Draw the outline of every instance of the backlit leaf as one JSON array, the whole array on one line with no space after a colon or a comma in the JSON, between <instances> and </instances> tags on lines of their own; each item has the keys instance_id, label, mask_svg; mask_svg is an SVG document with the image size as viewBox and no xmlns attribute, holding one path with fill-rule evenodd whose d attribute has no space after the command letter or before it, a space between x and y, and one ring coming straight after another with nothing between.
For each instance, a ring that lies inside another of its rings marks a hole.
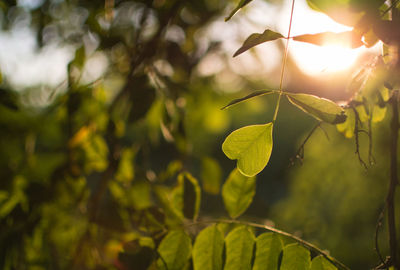
<instances>
[{"instance_id":1,"label":"backlit leaf","mask_svg":"<svg viewBox=\"0 0 400 270\"><path fill-rule=\"evenodd\" d=\"M274 93L279 93L278 91L272 90L259 90L261 91L256 91L242 98L235 99L222 108L221 109L223 110L231 106L247 100L258 96L261 96Z\"/></svg>"},{"instance_id":2,"label":"backlit leaf","mask_svg":"<svg viewBox=\"0 0 400 270\"><path fill-rule=\"evenodd\" d=\"M173 270L180 270L184 267L191 255L191 251L192 247L190 237L182 230L175 230L168 233L161 242L157 250L160 257L157 262L158 269Z\"/></svg>"},{"instance_id":3,"label":"backlit leaf","mask_svg":"<svg viewBox=\"0 0 400 270\"><path fill-rule=\"evenodd\" d=\"M185 172L178 175L178 184L174 189L172 193L172 202L174 206L179 212L183 214L184 217L191 219L196 219L200 208L201 190L199 185L197 179L193 177L189 172Z\"/></svg>"},{"instance_id":4,"label":"backlit leaf","mask_svg":"<svg viewBox=\"0 0 400 270\"><path fill-rule=\"evenodd\" d=\"M279 257L283 247L282 241L278 235L274 233L263 233L257 237L256 242L256 254L253 270L263 270L278 269Z\"/></svg>"},{"instance_id":5,"label":"backlit leaf","mask_svg":"<svg viewBox=\"0 0 400 270\"><path fill-rule=\"evenodd\" d=\"M237 166L240 172L245 175L250 177L255 175L262 171L267 164L270 158L273 144L272 138L273 122L262 125L254 125L243 127L232 132L225 140L222 145L222 149L226 156L232 160L237 159Z\"/></svg>"},{"instance_id":6,"label":"backlit leaf","mask_svg":"<svg viewBox=\"0 0 400 270\"><path fill-rule=\"evenodd\" d=\"M337 130L342 133L343 133L346 138L350 138L354 136L355 126L355 122L356 120L354 111L350 108L351 109L346 109L346 115L347 117L345 122L341 123L336 125Z\"/></svg>"},{"instance_id":7,"label":"backlit leaf","mask_svg":"<svg viewBox=\"0 0 400 270\"><path fill-rule=\"evenodd\" d=\"M216 195L220 192L221 179L222 175L221 169L217 161L216 160L209 157L202 159L202 180L203 190L208 193Z\"/></svg>"},{"instance_id":8,"label":"backlit leaf","mask_svg":"<svg viewBox=\"0 0 400 270\"><path fill-rule=\"evenodd\" d=\"M286 93L287 98L290 102L298 107L302 110L308 113L317 119L328 123L335 124L341 123L345 121L346 117L344 114L344 110L338 105L332 101L327 99L318 97L313 95L305 94L296 94Z\"/></svg>"},{"instance_id":9,"label":"backlit leaf","mask_svg":"<svg viewBox=\"0 0 400 270\"><path fill-rule=\"evenodd\" d=\"M255 46L268 41L271 41L285 37L281 34L268 29L263 32L264 33L258 34L260 33L254 33L249 36L245 41L241 47L234 53L233 57L235 57L240 54Z\"/></svg>"},{"instance_id":10,"label":"backlit leaf","mask_svg":"<svg viewBox=\"0 0 400 270\"><path fill-rule=\"evenodd\" d=\"M346 47L357 48L363 45L363 43L361 40L361 35L353 31L348 31L344 32L337 33L331 32L325 32L314 34L306 34L293 37L293 40L298 41L305 42L321 46L326 45L333 45L337 44L337 45Z\"/></svg>"},{"instance_id":11,"label":"backlit leaf","mask_svg":"<svg viewBox=\"0 0 400 270\"><path fill-rule=\"evenodd\" d=\"M226 262L224 268L226 270L234 270L238 269L242 270L251 269L251 262L253 250L254 242L254 237L253 233L249 231L247 227L242 226L235 229L228 234L226 238Z\"/></svg>"},{"instance_id":12,"label":"backlit leaf","mask_svg":"<svg viewBox=\"0 0 400 270\"><path fill-rule=\"evenodd\" d=\"M238 4L230 13L225 19L225 21L226 21L230 20L237 11L242 8L246 5L252 1L253 0L240 0L240 2Z\"/></svg>"},{"instance_id":13,"label":"backlit leaf","mask_svg":"<svg viewBox=\"0 0 400 270\"><path fill-rule=\"evenodd\" d=\"M319 255L312 260L311 265L311 270L337 270L337 268L333 265L325 258L321 255Z\"/></svg>"},{"instance_id":14,"label":"backlit leaf","mask_svg":"<svg viewBox=\"0 0 400 270\"><path fill-rule=\"evenodd\" d=\"M250 205L255 194L256 185L256 181L255 177L247 177L243 175L235 168L231 173L226 181L223 186L222 191L222 195L225 207L232 218L235 218L241 215Z\"/></svg>"},{"instance_id":15,"label":"backlit leaf","mask_svg":"<svg viewBox=\"0 0 400 270\"><path fill-rule=\"evenodd\" d=\"M310 254L309 250L308 250L302 246L296 243L295 244L291 244L284 247L282 261L280 270L309 270L310 268Z\"/></svg>"},{"instance_id":16,"label":"backlit leaf","mask_svg":"<svg viewBox=\"0 0 400 270\"><path fill-rule=\"evenodd\" d=\"M223 260L222 257L223 255L224 239L223 235L216 225L211 226L206 228L199 233L194 244L193 251L193 262L194 270L200 270L205 269L214 270L218 270L222 269Z\"/></svg>"}]
</instances>

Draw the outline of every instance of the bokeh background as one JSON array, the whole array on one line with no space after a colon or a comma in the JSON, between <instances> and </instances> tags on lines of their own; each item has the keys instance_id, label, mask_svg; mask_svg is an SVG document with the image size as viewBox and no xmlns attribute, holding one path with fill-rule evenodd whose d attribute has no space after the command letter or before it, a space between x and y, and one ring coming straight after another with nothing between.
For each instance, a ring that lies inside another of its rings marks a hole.
<instances>
[{"instance_id":1,"label":"bokeh background","mask_svg":"<svg viewBox=\"0 0 400 270\"><path fill-rule=\"evenodd\" d=\"M226 23L224 19L237 3L229 0L159 0L149 1L95 0L88 1L38 0L0 1L0 68L2 80L0 90L0 266L4 269L125 269L123 258L117 254L141 233L155 238L159 230L151 218L171 224L175 221L160 205L175 183L176 171L187 170L200 181L203 189L200 219L227 218L220 194L220 188L236 163L226 158L221 149L222 142L230 132L245 125L271 122L277 96L267 95L221 110L228 102L257 90L278 89L284 48L284 39L261 45L237 57L231 57L250 33L271 29L286 34L290 15L290 1L254 0ZM257 190L253 203L242 219L272 225L297 235L328 251L353 269L372 268L379 258L375 250L375 230L384 202L388 180L388 120L375 124L373 131L373 150L374 164L365 169L356 157L354 139L347 139L328 123L315 132L304 148L304 160L295 159L299 146L318 122L283 100L274 131L274 147L270 163L257 178ZM337 53L294 41L289 43L289 52L283 87L286 91L316 94L340 102L349 99L354 93L349 85L360 67L369 63L380 53L379 45L369 49L342 49ZM349 29L310 9L305 1L296 0L292 35ZM368 160L369 138L360 134L360 141L363 159ZM388 249L384 225L378 234L382 254Z\"/></svg>"}]
</instances>

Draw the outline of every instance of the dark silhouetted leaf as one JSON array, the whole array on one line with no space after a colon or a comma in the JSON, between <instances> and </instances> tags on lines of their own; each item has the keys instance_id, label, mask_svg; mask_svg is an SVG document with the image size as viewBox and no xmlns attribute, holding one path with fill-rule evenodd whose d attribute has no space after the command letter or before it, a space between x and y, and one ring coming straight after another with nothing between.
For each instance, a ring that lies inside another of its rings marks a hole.
<instances>
[{"instance_id":1,"label":"dark silhouetted leaf","mask_svg":"<svg viewBox=\"0 0 400 270\"><path fill-rule=\"evenodd\" d=\"M266 29L262 34L254 33L249 36L245 41L241 47L234 53L233 57L235 57L240 54L255 46L268 41L272 41L284 37L282 34Z\"/></svg>"},{"instance_id":2,"label":"dark silhouetted leaf","mask_svg":"<svg viewBox=\"0 0 400 270\"><path fill-rule=\"evenodd\" d=\"M250 205L255 194L256 184L256 179L253 177L247 177L243 175L235 168L231 173L226 181L223 186L222 191L222 195L225 207L232 218L235 218L241 215Z\"/></svg>"},{"instance_id":3,"label":"dark silhouetted leaf","mask_svg":"<svg viewBox=\"0 0 400 270\"><path fill-rule=\"evenodd\" d=\"M279 93L278 91L274 90L258 90L260 91L256 91L242 98L235 99L222 108L220 109L223 110L229 107L239 103L255 97L260 96L261 96L274 93Z\"/></svg>"},{"instance_id":4,"label":"dark silhouetted leaf","mask_svg":"<svg viewBox=\"0 0 400 270\"><path fill-rule=\"evenodd\" d=\"M158 248L158 252L161 257L157 262L158 269L169 270L180 270L184 267L191 255L191 251L192 247L190 237L182 230L175 230L169 232L161 242Z\"/></svg>"},{"instance_id":5,"label":"dark silhouetted leaf","mask_svg":"<svg viewBox=\"0 0 400 270\"><path fill-rule=\"evenodd\" d=\"M193 249L193 262L194 270L200 270L205 269L214 270L218 270L222 269L223 260L222 255L223 255L224 239L223 235L216 225L213 225L201 231L197 237Z\"/></svg>"},{"instance_id":6,"label":"dark silhouetted leaf","mask_svg":"<svg viewBox=\"0 0 400 270\"><path fill-rule=\"evenodd\" d=\"M226 238L226 262L224 268L226 270L251 270L251 262L254 244L254 234L246 227L242 226L235 229L228 234Z\"/></svg>"},{"instance_id":7,"label":"dark silhouetted leaf","mask_svg":"<svg viewBox=\"0 0 400 270\"><path fill-rule=\"evenodd\" d=\"M230 13L225 19L225 21L226 21L230 20L237 11L242 8L246 5L252 1L253 0L240 0L240 2L238 4Z\"/></svg>"},{"instance_id":8,"label":"dark silhouetted leaf","mask_svg":"<svg viewBox=\"0 0 400 270\"><path fill-rule=\"evenodd\" d=\"M291 244L284 247L283 252L282 262L281 265L280 270L309 270L310 268L310 254L309 250L308 250L302 246L296 243L295 244Z\"/></svg>"},{"instance_id":9,"label":"dark silhouetted leaf","mask_svg":"<svg viewBox=\"0 0 400 270\"><path fill-rule=\"evenodd\" d=\"M252 270L263 270L278 269L279 256L283 248L283 244L278 234L272 233L263 233L257 237L256 242L256 252L254 265Z\"/></svg>"},{"instance_id":10,"label":"dark silhouetted leaf","mask_svg":"<svg viewBox=\"0 0 400 270\"><path fill-rule=\"evenodd\" d=\"M173 196L173 203L176 209L185 217L191 219L196 219L200 208L201 193L201 189L196 178L195 178L189 173L185 172L178 175L178 185L174 188L172 198Z\"/></svg>"},{"instance_id":11,"label":"dark silhouetted leaf","mask_svg":"<svg viewBox=\"0 0 400 270\"><path fill-rule=\"evenodd\" d=\"M306 94L293 94L285 93L290 102L298 107L302 110L308 113L317 119L329 123L334 124L343 123L346 119L346 115L344 115L344 110L338 105L334 102L330 100L312 95Z\"/></svg>"},{"instance_id":12,"label":"dark silhouetted leaf","mask_svg":"<svg viewBox=\"0 0 400 270\"><path fill-rule=\"evenodd\" d=\"M305 42L321 46L324 45L338 45L346 47L357 48L363 45L363 43L361 40L361 35L353 31L348 31L344 32L337 33L331 32L326 32L314 34L306 34L293 37L293 40L298 41Z\"/></svg>"}]
</instances>

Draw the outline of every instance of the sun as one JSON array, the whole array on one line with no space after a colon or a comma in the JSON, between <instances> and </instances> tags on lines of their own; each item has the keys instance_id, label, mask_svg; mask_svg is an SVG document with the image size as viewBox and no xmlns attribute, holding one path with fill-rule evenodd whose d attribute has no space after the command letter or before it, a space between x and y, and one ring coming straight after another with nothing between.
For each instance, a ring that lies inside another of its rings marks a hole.
<instances>
[{"instance_id":1,"label":"sun","mask_svg":"<svg viewBox=\"0 0 400 270\"><path fill-rule=\"evenodd\" d=\"M289 53L301 70L305 73L316 76L328 72L337 72L347 70L356 62L357 58L367 50L364 46L356 49L352 49L345 44L336 44L328 41L323 46L319 46L296 41L291 41L289 48ZM351 30L351 28L337 23L326 15L315 11L311 10L304 1L297 1L296 3L292 27L292 32L291 36L306 34L311 34L330 31L338 33ZM289 20L286 16L282 17L280 28L284 31Z\"/></svg>"}]
</instances>

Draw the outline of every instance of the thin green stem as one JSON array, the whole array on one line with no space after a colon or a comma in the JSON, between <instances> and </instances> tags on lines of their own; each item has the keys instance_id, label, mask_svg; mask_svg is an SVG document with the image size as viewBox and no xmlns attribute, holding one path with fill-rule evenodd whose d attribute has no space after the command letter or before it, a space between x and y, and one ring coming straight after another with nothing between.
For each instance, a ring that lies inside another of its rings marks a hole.
<instances>
[{"instance_id":1,"label":"thin green stem","mask_svg":"<svg viewBox=\"0 0 400 270\"><path fill-rule=\"evenodd\" d=\"M290 19L287 38L286 43L284 56L282 66L280 78L279 94L272 122L275 123L279 109L280 105L281 97L283 93L282 89L283 85L284 74L287 60L288 53L289 39L290 36L292 23L293 17L294 8L295 0L292 0L292 4L291 11Z\"/></svg>"},{"instance_id":2,"label":"thin green stem","mask_svg":"<svg viewBox=\"0 0 400 270\"><path fill-rule=\"evenodd\" d=\"M278 234L289 238L295 241L304 246L310 250L319 254L323 256L333 264L340 269L346 270L350 270L350 268L343 264L343 263L332 257L325 251L324 251L312 244L294 235L284 231L282 231L273 227L261 224L251 222L247 222L238 220L226 220L222 219L220 220L200 221L185 225L188 226L192 226L202 224L226 223L229 224L239 224L249 226L251 227L264 229Z\"/></svg>"}]
</instances>

